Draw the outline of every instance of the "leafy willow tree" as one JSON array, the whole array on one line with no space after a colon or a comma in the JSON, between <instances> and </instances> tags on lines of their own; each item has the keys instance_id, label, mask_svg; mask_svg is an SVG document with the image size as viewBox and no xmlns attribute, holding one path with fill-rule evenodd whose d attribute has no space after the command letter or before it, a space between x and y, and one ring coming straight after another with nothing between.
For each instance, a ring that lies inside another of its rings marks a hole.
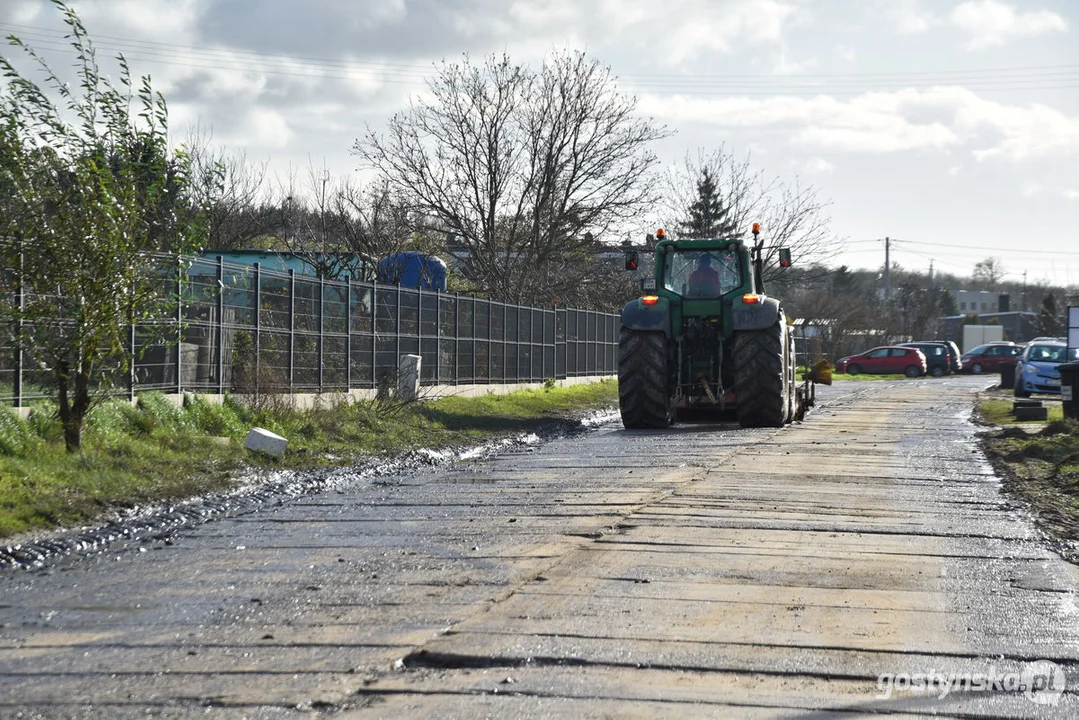
<instances>
[{"instance_id":1,"label":"leafy willow tree","mask_svg":"<svg viewBox=\"0 0 1079 720\"><path fill-rule=\"evenodd\" d=\"M633 222L655 199L654 181L650 172L658 160L648 146L668 132L637 113L636 100L619 93L609 69L581 53L564 53L547 60L537 72L511 62L508 57L488 57L478 66L467 59L458 64L444 63L428 84L429 96L413 99L409 107L393 116L384 136L368 129L353 147L362 164L373 169L423 217L431 223L430 232L453 235L468 257L461 271L479 291L507 301L549 303L555 296L572 303L586 276L583 261L595 256L596 240L627 222Z\"/></svg>"},{"instance_id":2,"label":"leafy willow tree","mask_svg":"<svg viewBox=\"0 0 1079 720\"><path fill-rule=\"evenodd\" d=\"M195 216L183 212L188 162L184 154L168 150L166 101L152 89L148 76L133 81L124 58L118 55L119 79L116 85L99 69L92 43L75 11L57 0L76 56L76 83L69 85L55 73L36 51L14 36L8 39L44 80L41 86L20 72L9 57L0 56L0 67L6 82L0 97L0 259L7 270L0 279L0 320L54 391L68 451L81 448L83 421L92 406L133 363L132 327L160 317L172 299L166 291L176 266L157 251L183 252L196 242Z\"/></svg>"}]
</instances>

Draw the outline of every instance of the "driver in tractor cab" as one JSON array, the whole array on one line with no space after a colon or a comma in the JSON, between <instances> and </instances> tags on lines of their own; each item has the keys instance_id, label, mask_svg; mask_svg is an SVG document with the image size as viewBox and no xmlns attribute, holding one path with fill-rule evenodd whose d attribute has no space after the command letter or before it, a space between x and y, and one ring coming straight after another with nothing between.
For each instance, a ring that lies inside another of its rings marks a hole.
<instances>
[{"instance_id":1,"label":"driver in tractor cab","mask_svg":"<svg viewBox=\"0 0 1079 720\"><path fill-rule=\"evenodd\" d=\"M697 267L689 277L689 286L690 294L699 297L715 297L720 295L720 286L719 275L712 266L712 256L706 252L698 258Z\"/></svg>"}]
</instances>

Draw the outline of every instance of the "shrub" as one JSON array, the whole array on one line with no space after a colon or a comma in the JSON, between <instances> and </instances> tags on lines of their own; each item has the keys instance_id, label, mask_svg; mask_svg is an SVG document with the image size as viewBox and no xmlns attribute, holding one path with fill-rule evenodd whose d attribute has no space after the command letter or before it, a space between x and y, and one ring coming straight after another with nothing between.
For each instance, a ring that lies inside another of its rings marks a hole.
<instances>
[{"instance_id":1,"label":"shrub","mask_svg":"<svg viewBox=\"0 0 1079 720\"><path fill-rule=\"evenodd\" d=\"M140 430L145 427L144 434L148 435L159 430L189 434L197 431L197 425L188 413L158 392L152 392L139 395L138 411Z\"/></svg>"},{"instance_id":2,"label":"shrub","mask_svg":"<svg viewBox=\"0 0 1079 720\"><path fill-rule=\"evenodd\" d=\"M98 404L91 409L87 418L87 430L89 434L106 444L114 444L136 432L142 432L147 428L145 419L139 417L139 413L128 401L120 399L111 399Z\"/></svg>"},{"instance_id":3,"label":"shrub","mask_svg":"<svg viewBox=\"0 0 1079 720\"><path fill-rule=\"evenodd\" d=\"M207 434L217 436L242 437L247 429L244 421L238 413L239 406L235 403L227 401L219 405L210 403L198 395L188 395L185 401L185 411L190 419L198 429Z\"/></svg>"},{"instance_id":4,"label":"shrub","mask_svg":"<svg viewBox=\"0 0 1079 720\"><path fill-rule=\"evenodd\" d=\"M0 455L20 456L25 455L41 442L28 424L21 420L14 412L4 409L0 409Z\"/></svg>"}]
</instances>

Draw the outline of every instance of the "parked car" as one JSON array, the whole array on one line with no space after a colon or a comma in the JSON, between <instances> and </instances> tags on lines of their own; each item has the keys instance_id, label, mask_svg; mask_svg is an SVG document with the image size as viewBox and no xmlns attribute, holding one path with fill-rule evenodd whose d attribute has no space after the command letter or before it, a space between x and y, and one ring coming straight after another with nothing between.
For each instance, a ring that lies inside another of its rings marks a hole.
<instances>
[{"instance_id":1,"label":"parked car","mask_svg":"<svg viewBox=\"0 0 1079 720\"><path fill-rule=\"evenodd\" d=\"M836 364L836 372L856 375L860 373L873 374L883 374L902 373L910 377L918 377L927 373L927 364L925 355L918 348L899 346L881 346L856 355L841 358Z\"/></svg>"},{"instance_id":2,"label":"parked car","mask_svg":"<svg viewBox=\"0 0 1079 720\"><path fill-rule=\"evenodd\" d=\"M1061 390L1061 381L1059 367L1063 363L1079 360L1079 349L1073 349L1069 355L1066 342L1060 339L1050 338L1037 338L1029 343L1018 359L1016 369L1016 380L1014 391L1015 397L1029 397L1033 392L1059 394Z\"/></svg>"},{"instance_id":3,"label":"parked car","mask_svg":"<svg viewBox=\"0 0 1079 720\"><path fill-rule=\"evenodd\" d=\"M952 373L951 350L947 344L940 342L918 341L919 342L901 343L900 346L915 348L921 351L925 356L927 364L927 373L935 377L940 377Z\"/></svg>"},{"instance_id":4,"label":"parked car","mask_svg":"<svg viewBox=\"0 0 1079 720\"><path fill-rule=\"evenodd\" d=\"M977 346L961 356L960 360L964 371L976 374L999 372L1001 363L1014 362L1014 359L1023 349L1010 341L1000 341Z\"/></svg>"},{"instance_id":5,"label":"parked car","mask_svg":"<svg viewBox=\"0 0 1079 720\"><path fill-rule=\"evenodd\" d=\"M920 342L935 342L942 343L948 346L950 351L949 361L952 372L957 373L963 369L963 365L961 359L962 354L955 342L948 340L932 340L928 341L917 341Z\"/></svg>"}]
</instances>

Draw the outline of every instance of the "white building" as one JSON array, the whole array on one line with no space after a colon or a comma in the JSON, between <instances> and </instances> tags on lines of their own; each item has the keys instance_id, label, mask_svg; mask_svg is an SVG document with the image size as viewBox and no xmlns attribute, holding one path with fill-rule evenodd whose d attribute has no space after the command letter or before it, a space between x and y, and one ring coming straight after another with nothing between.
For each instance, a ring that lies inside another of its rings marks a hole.
<instances>
[{"instance_id":1,"label":"white building","mask_svg":"<svg viewBox=\"0 0 1079 720\"><path fill-rule=\"evenodd\" d=\"M956 295L957 307L960 314L969 315L967 314L989 312L994 313L1002 311L999 294L991 291L957 290Z\"/></svg>"}]
</instances>

